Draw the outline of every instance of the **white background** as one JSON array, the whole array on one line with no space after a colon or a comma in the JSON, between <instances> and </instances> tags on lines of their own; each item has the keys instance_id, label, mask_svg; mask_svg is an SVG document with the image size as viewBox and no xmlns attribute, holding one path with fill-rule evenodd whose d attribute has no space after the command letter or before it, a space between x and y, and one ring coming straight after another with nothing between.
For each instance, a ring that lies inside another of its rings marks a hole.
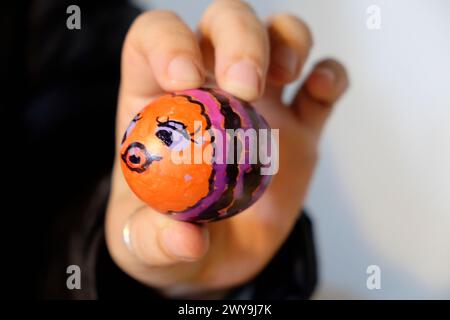
<instances>
[{"instance_id":1,"label":"white background","mask_svg":"<svg viewBox=\"0 0 450 320\"><path fill-rule=\"evenodd\" d=\"M309 25L314 35L315 46L305 70L310 69L312 63L324 55L339 58L348 68L351 80L351 88L337 106L324 134L321 145L321 158L307 201L307 206L314 221L320 264L320 284L314 298L346 299L410 298L450 298L450 1L443 0L339 1L314 0L302 1L287 0L265 1L250 1L262 18L274 12L289 11L301 16ZM204 9L210 1L163 0L153 1L139 0L140 6L175 10L194 28ZM366 289L366 267L374 263L381 268L381 290ZM369 30L366 25L367 9L372 4L381 8L381 30Z\"/></svg>"}]
</instances>

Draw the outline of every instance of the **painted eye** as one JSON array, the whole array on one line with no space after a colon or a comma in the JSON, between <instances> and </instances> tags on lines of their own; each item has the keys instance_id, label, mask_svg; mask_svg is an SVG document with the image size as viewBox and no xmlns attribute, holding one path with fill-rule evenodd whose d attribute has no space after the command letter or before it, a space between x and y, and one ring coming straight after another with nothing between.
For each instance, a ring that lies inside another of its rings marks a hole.
<instances>
[{"instance_id":1,"label":"painted eye","mask_svg":"<svg viewBox=\"0 0 450 320\"><path fill-rule=\"evenodd\" d=\"M170 147L173 143L173 131L168 129L158 129L156 133L156 135L166 146Z\"/></svg>"},{"instance_id":2,"label":"painted eye","mask_svg":"<svg viewBox=\"0 0 450 320\"><path fill-rule=\"evenodd\" d=\"M158 127L155 134L166 146L175 151L181 151L186 149L190 145L191 141L190 135L186 130L184 125L182 123L174 121L167 121L165 122L158 122Z\"/></svg>"},{"instance_id":3,"label":"painted eye","mask_svg":"<svg viewBox=\"0 0 450 320\"><path fill-rule=\"evenodd\" d=\"M130 144L126 150L122 155L122 159L130 170L140 173L144 172L148 167L152 161L152 157L148 153L144 145L135 141L134 143Z\"/></svg>"}]
</instances>

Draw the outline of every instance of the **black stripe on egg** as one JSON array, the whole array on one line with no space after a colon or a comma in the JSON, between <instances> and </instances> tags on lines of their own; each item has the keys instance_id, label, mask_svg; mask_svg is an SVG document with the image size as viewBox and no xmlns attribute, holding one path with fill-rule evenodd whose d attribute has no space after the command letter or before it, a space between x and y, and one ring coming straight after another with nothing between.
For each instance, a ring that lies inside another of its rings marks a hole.
<instances>
[{"instance_id":1,"label":"black stripe on egg","mask_svg":"<svg viewBox=\"0 0 450 320\"><path fill-rule=\"evenodd\" d=\"M242 178L244 181L244 189L240 199L237 199L233 204L227 211L227 217L239 213L243 208L247 208L249 203L253 202L253 196L254 192L262 182L263 177L261 174L261 169L262 165L259 161L259 154L258 156L257 156L258 160L256 164L251 164L251 169L247 172L245 172ZM259 136L258 134L260 127L260 121L252 106L248 103L244 101L240 101L242 104L246 113L250 119L252 123L253 128L257 131L257 138ZM258 138L256 146L257 150L256 149L257 155L259 150L259 138Z\"/></svg>"},{"instance_id":2,"label":"black stripe on egg","mask_svg":"<svg viewBox=\"0 0 450 320\"><path fill-rule=\"evenodd\" d=\"M235 152L235 158L232 164L227 164L226 171L227 187L222 194L219 200L208 208L198 216L200 220L219 220L218 212L224 208L228 207L234 201L234 189L236 185L239 171L237 159L239 159L239 155ZM212 89L204 89L207 91L220 103L220 111L224 117L224 124L223 122L224 129L231 129L235 130L241 128L241 118L232 108L228 97L220 94ZM239 143L237 137L235 137L235 143Z\"/></svg>"}]
</instances>

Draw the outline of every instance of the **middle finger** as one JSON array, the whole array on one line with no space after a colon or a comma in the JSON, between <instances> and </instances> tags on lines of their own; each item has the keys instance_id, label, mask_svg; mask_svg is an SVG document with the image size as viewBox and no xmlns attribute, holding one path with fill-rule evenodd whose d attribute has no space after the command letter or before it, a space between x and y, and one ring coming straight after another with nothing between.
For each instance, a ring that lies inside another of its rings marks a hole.
<instances>
[{"instance_id":1,"label":"middle finger","mask_svg":"<svg viewBox=\"0 0 450 320\"><path fill-rule=\"evenodd\" d=\"M205 40L210 42L214 50L215 68L216 81L221 88L238 97L248 101L256 100L264 92L265 80L269 62L269 41L267 31L263 24L258 18L249 5L241 1L235 0L215 1L206 11L199 25L201 35Z\"/></svg>"}]
</instances>

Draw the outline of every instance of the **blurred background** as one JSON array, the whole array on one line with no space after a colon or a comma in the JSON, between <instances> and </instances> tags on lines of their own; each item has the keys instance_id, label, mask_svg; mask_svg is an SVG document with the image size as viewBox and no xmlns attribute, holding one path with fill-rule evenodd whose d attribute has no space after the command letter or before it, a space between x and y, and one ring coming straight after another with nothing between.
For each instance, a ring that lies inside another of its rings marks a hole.
<instances>
[{"instance_id":1,"label":"blurred background","mask_svg":"<svg viewBox=\"0 0 450 320\"><path fill-rule=\"evenodd\" d=\"M414 0L376 1L354 0L331 1L321 0L278 0L258 1L249 1L262 18L279 11L291 11L306 21L312 30L315 45L304 71L309 70L314 62L324 56L332 56L343 62L348 69L351 82L350 90L339 102L323 136L321 143L321 157L306 204L314 223L320 270L320 284L313 298L320 299L450 299L450 2L446 0ZM135 0L136 4L142 8L162 8L176 11L194 29L204 10L211 1L159 0ZM366 285L367 267L375 264L381 269L381 289L369 290ZM371 20L379 9L379 29ZM291 87L286 94L287 99L292 93Z\"/></svg>"}]
</instances>

